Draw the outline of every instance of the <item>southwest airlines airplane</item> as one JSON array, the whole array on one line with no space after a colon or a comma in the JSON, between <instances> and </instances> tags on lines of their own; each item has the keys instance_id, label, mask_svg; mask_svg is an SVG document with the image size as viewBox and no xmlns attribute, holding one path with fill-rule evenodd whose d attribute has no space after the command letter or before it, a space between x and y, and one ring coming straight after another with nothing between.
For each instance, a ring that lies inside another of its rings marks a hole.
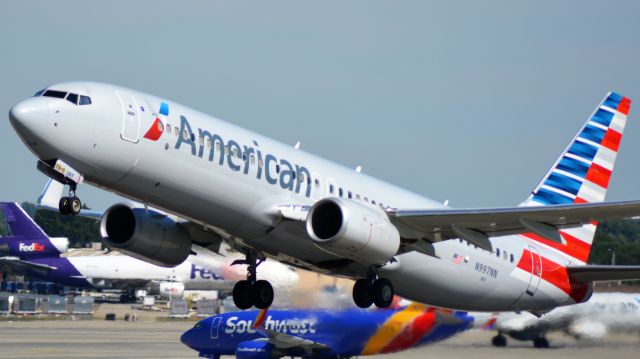
<instances>
[{"instance_id":1,"label":"southwest airlines airplane","mask_svg":"<svg viewBox=\"0 0 640 359\"><path fill-rule=\"evenodd\" d=\"M39 279L74 288L108 289L123 289L131 297L137 289L146 289L152 294L157 294L163 297L181 297L185 290L230 290L235 282L243 277L242 269L229 266L234 259L221 257L195 245L193 249L197 255L189 255L184 262L173 268L162 267L124 255L109 255L66 257L60 256L67 251L68 243L67 238L50 238L28 215L17 203L1 202L0 207L5 217L12 235L8 237L0 237L0 249L5 249L0 264L8 265L16 271ZM260 274L271 281L280 289L291 289L298 282L298 275L288 267L278 263L269 263Z\"/></svg>"},{"instance_id":2,"label":"southwest airlines airplane","mask_svg":"<svg viewBox=\"0 0 640 359\"><path fill-rule=\"evenodd\" d=\"M183 334L181 340L184 344L199 352L200 357L217 359L222 355L235 355L239 359L256 359L279 358L284 356L318 358L340 358L398 352L409 348L422 346L448 338L470 327L474 319L463 313L451 313L417 304L413 304L405 308L368 311L354 309L337 311L315 310L271 311L264 310L258 311L232 312L209 317L198 322L194 327Z\"/></svg>"},{"instance_id":3,"label":"southwest airlines airplane","mask_svg":"<svg viewBox=\"0 0 640 359\"><path fill-rule=\"evenodd\" d=\"M586 266L598 220L640 215L640 201L603 203L632 101L616 93L608 93L541 181L520 206L509 208L477 209L455 209L300 150L165 99L118 86L89 82L73 82L54 85L13 106L8 117L24 144L39 158L37 168L53 179L69 186L69 196L59 199L59 211L75 215L82 209L76 186L84 181L144 204L144 209L118 203L106 211L101 221L101 234L106 245L133 256L162 266L177 266L188 257L194 244L216 251L223 240L247 255L240 263L248 264L247 279L235 283L232 299L239 308L266 308L272 303L274 292L268 281L256 279L257 266L267 257L304 269L356 279L352 296L358 307L389 306L395 293L412 300L450 308L486 311L548 311L558 306L584 302L591 296L593 281L640 278L640 267Z\"/></svg>"}]
</instances>

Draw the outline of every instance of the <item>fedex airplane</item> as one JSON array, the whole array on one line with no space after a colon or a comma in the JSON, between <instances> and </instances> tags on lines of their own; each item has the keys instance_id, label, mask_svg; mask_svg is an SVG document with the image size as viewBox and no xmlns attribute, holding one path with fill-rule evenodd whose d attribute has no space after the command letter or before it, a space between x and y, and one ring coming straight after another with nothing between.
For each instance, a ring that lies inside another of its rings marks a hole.
<instances>
[{"instance_id":1,"label":"fedex airplane","mask_svg":"<svg viewBox=\"0 0 640 359\"><path fill-rule=\"evenodd\" d=\"M511 312L494 314L491 318L487 318L487 313L472 313L475 320L474 325L479 324L484 330L494 330L499 333L492 339L492 345L499 347L507 346L507 336L520 341L532 341L534 346L538 348L549 348L549 340L545 337L548 333L561 331L570 335L577 339L599 339L612 332L633 333L640 333L640 293L595 293L588 302L570 306L558 308L540 317L525 312L517 313Z\"/></svg>"},{"instance_id":2,"label":"fedex airplane","mask_svg":"<svg viewBox=\"0 0 640 359\"><path fill-rule=\"evenodd\" d=\"M78 256L64 257L59 254L66 252L68 241L64 238L49 238L18 204L4 202L0 204L13 236L0 238L0 246L8 249L8 255L0 258L0 263L4 263L18 271L39 279L70 287L98 289L124 289L130 295L140 288L146 288L149 292L165 297L181 297L185 290L231 290L235 282L244 276L242 269L231 267L233 257L225 258L194 245L193 251L198 255L191 255L181 264L172 268L162 267L123 255ZM280 289L290 289L298 282L298 275L288 267L278 263L268 263L261 275L275 283Z\"/></svg>"},{"instance_id":3,"label":"fedex airplane","mask_svg":"<svg viewBox=\"0 0 640 359\"><path fill-rule=\"evenodd\" d=\"M269 257L303 269L356 279L352 296L358 307L389 307L395 293L407 298L436 306L468 310L545 312L559 306L583 302L591 296L593 281L640 278L640 267L586 266L598 220L640 215L640 201L603 202L632 101L616 93L608 93L538 184L521 205L509 208L455 209L300 150L299 146L289 146L160 97L117 86L91 82L72 82L53 85L15 105L9 112L10 122L26 146L38 157L37 169L69 188L69 195L59 199L59 211L76 215L81 209L77 185L86 182L144 204L144 209L118 203L107 210L101 220L101 235L109 247L165 267L179 265L188 257L194 244L216 251L222 240L244 253L248 276L234 285L233 298L237 308L268 308L275 294L270 283L256 278L257 266Z\"/></svg>"},{"instance_id":4,"label":"fedex airplane","mask_svg":"<svg viewBox=\"0 0 640 359\"><path fill-rule=\"evenodd\" d=\"M202 320L181 336L181 342L199 352L200 357L219 359L221 355L234 355L239 359L256 359L279 358L284 356L318 358L340 358L398 352L410 348L422 346L446 339L470 327L474 319L463 312L453 313L431 308L418 304L413 304L405 308L397 309L369 310L353 309L336 311L316 310L269 311L265 310L223 313Z\"/></svg>"}]
</instances>

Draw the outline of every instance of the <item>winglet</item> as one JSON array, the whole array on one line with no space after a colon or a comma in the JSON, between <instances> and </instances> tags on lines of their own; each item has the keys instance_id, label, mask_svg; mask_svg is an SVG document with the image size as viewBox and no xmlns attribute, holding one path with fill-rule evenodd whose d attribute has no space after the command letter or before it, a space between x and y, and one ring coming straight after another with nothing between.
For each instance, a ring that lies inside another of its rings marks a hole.
<instances>
[{"instance_id":1,"label":"winglet","mask_svg":"<svg viewBox=\"0 0 640 359\"><path fill-rule=\"evenodd\" d=\"M254 329L262 329L266 321L268 309L261 309L258 313L252 327Z\"/></svg>"}]
</instances>

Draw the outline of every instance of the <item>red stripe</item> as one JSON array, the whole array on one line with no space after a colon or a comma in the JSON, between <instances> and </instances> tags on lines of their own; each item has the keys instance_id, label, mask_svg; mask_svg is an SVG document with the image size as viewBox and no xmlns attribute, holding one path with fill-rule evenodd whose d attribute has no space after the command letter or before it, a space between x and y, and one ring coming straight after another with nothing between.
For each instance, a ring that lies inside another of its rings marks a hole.
<instances>
[{"instance_id":1,"label":"red stripe","mask_svg":"<svg viewBox=\"0 0 640 359\"><path fill-rule=\"evenodd\" d=\"M147 132L143 137L153 141L157 141L163 133L164 131L164 126L160 120L159 118L156 118L154 122Z\"/></svg>"},{"instance_id":2,"label":"red stripe","mask_svg":"<svg viewBox=\"0 0 640 359\"><path fill-rule=\"evenodd\" d=\"M580 197L576 196L575 200L574 198L574 203L577 204L584 203L588 203L588 201Z\"/></svg>"},{"instance_id":3,"label":"red stripe","mask_svg":"<svg viewBox=\"0 0 640 359\"><path fill-rule=\"evenodd\" d=\"M601 143L601 145L612 150L616 152L619 150L619 147L622 136L622 134L612 129L608 129Z\"/></svg>"},{"instance_id":4,"label":"red stripe","mask_svg":"<svg viewBox=\"0 0 640 359\"><path fill-rule=\"evenodd\" d=\"M536 242L538 242L553 248L569 255L581 261L586 262L590 253L591 245L565 232L561 231L559 232L566 241L566 245L546 239L533 233L524 233L522 235Z\"/></svg>"},{"instance_id":5,"label":"red stripe","mask_svg":"<svg viewBox=\"0 0 640 359\"><path fill-rule=\"evenodd\" d=\"M542 273L541 279L562 290L576 302L581 302L586 298L590 288L589 284L574 282L570 280L566 267L552 261L544 257L540 256L541 261ZM533 255L529 250L524 250L520 261L517 266L519 268L530 273L532 272L532 265L531 256Z\"/></svg>"},{"instance_id":6,"label":"red stripe","mask_svg":"<svg viewBox=\"0 0 640 359\"><path fill-rule=\"evenodd\" d=\"M437 320L434 311L428 311L416 317L412 323L408 325L387 345L382 349L381 353L390 353L406 349L411 347L424 337L437 324Z\"/></svg>"},{"instance_id":7,"label":"red stripe","mask_svg":"<svg viewBox=\"0 0 640 359\"><path fill-rule=\"evenodd\" d=\"M593 162L587 173L585 178L590 181L606 189L608 186L609 180L611 175L611 171Z\"/></svg>"},{"instance_id":8,"label":"red stripe","mask_svg":"<svg viewBox=\"0 0 640 359\"><path fill-rule=\"evenodd\" d=\"M628 115L630 108L631 101L629 98L623 97L619 104L616 110L626 115Z\"/></svg>"}]
</instances>

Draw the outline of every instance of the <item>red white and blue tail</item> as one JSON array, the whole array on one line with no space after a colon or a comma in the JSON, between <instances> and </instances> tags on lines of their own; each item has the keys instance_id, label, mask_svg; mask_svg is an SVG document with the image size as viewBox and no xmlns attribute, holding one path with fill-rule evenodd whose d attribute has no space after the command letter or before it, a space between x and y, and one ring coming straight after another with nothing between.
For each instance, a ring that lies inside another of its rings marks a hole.
<instances>
[{"instance_id":1,"label":"red white and blue tail","mask_svg":"<svg viewBox=\"0 0 640 359\"><path fill-rule=\"evenodd\" d=\"M604 201L607 190L629 111L631 100L611 91L605 98L591 116L540 183L521 206L565 205L575 203L595 203ZM583 263L587 261L595 232L597 223L592 223L581 227L559 231L567 243L564 245L551 242L532 234L525 234L529 238L553 247Z\"/></svg>"}]
</instances>

